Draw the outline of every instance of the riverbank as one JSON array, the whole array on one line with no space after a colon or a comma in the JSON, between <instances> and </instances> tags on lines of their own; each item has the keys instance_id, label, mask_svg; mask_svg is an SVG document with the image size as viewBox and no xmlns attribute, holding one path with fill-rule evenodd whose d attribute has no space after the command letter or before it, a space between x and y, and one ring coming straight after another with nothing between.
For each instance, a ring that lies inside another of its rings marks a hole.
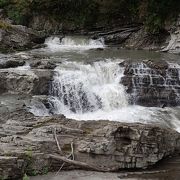
<instances>
[{"instance_id":1,"label":"riverbank","mask_svg":"<svg viewBox=\"0 0 180 180\"><path fill-rule=\"evenodd\" d=\"M138 1L136 2L122 1L118 3L114 0L108 1L98 1L100 0L74 2L56 1L52 4L49 0L45 0L41 3L34 1L27 2L21 1L15 3L11 0L6 3L1 1L0 5L3 9L0 10L0 26L2 39L0 48L2 52L15 51L19 51L27 49L42 47L46 37L53 35L58 35L62 37L65 35L86 35L91 38L96 39L102 38L106 45L115 46L128 49L141 49L153 51L160 51L180 54L179 46L180 33L180 19L178 16L178 2L175 1L171 2L168 1L164 2L150 2ZM71 9L71 13L66 10ZM156 9L158 6L163 8ZM177 8L177 12L173 10Z\"/></svg>"},{"instance_id":2,"label":"riverbank","mask_svg":"<svg viewBox=\"0 0 180 180\"><path fill-rule=\"evenodd\" d=\"M91 44L89 40L78 37L74 39L70 37L64 41L68 44L60 44L53 41L53 38L47 43L48 47L44 49L38 49L33 51L1 56L2 61L0 72L1 78L0 115L0 160L1 174L8 179L13 177L17 179L27 174L29 176L48 173L53 171L57 172L62 165L64 170L80 169L102 171L118 171L124 169L133 169L137 172L139 168L149 168L161 160L170 155L174 155L179 149L179 128L179 107L172 107L165 95L179 86L175 82L179 80L177 55L169 55L152 52L136 51L129 50L125 51L111 48L109 49L103 46L104 50L96 50L96 46L102 46L99 42ZM134 105L128 100L129 96L120 80L127 82L127 87L131 88L132 100L134 95L133 91L141 92L147 86L162 90L164 89L164 97L157 99L156 93L149 92L149 97L144 94L140 94L135 98L139 97L152 99L153 101L147 100L147 105L156 101L156 105L160 106L167 100L167 104L163 107L146 107ZM130 83L134 72L139 79L141 78L152 77L153 82L147 81L137 81L132 87ZM177 88L176 95L171 98L172 102L179 102L179 92ZM75 160L64 158L71 154L72 157L72 148ZM168 80L165 85L158 78L162 77ZM58 148L57 139L62 150L62 155ZM141 61L146 58L154 59L152 61ZM61 89L61 83L63 83L64 90ZM166 72L172 73L166 77ZM167 60L162 62L162 58ZM173 63L173 65L169 66L169 63ZM125 80L128 76L130 80ZM96 172L92 177L96 177ZM57 96L64 93L65 95Z\"/></svg>"},{"instance_id":3,"label":"riverbank","mask_svg":"<svg viewBox=\"0 0 180 180\"><path fill-rule=\"evenodd\" d=\"M0 159L1 177L7 179L17 179L24 176L24 174L31 175L45 174L52 171L57 171L61 168L68 170L77 169L92 170L106 172L111 172L118 171L121 169L132 169L146 168L156 163L160 160L179 151L179 134L171 129L161 127L154 125L146 125L135 123L130 124L103 120L101 121L77 121L65 118L63 115L47 117L36 117L31 114L23 110L11 112L11 114L1 114L1 127L0 150L1 154Z\"/></svg>"},{"instance_id":4,"label":"riverbank","mask_svg":"<svg viewBox=\"0 0 180 180\"><path fill-rule=\"evenodd\" d=\"M95 40L80 36L72 36L62 37L54 36L46 39L46 47L29 51L18 53L5 55L1 55L0 70L0 82L1 86L0 97L0 156L0 165L1 173L5 179L18 179L26 175L31 176L55 171L56 172L62 167L63 170L72 170L76 169L91 170L106 172L116 171L133 168L136 172L139 169L149 168L163 159L168 156L176 154L179 150L179 111L179 107L173 107L179 105L179 68L178 55L160 53L158 52L123 50L116 47L107 47L101 39ZM162 95L157 97L156 90L160 91ZM139 103L144 106L138 106Z\"/></svg>"}]
</instances>

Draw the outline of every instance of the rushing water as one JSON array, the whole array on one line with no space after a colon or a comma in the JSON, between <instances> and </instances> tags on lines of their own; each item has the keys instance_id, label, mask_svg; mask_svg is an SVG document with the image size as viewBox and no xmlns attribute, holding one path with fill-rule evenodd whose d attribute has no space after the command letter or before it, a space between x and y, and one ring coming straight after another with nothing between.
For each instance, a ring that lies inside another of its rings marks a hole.
<instances>
[{"instance_id":1,"label":"rushing water","mask_svg":"<svg viewBox=\"0 0 180 180\"><path fill-rule=\"evenodd\" d=\"M46 39L45 43L50 51L52 52L65 51L85 50L100 48L104 48L104 43L103 39L95 40L90 39L82 37L68 37L68 36L64 38L52 37L50 37Z\"/></svg>"},{"instance_id":2,"label":"rushing water","mask_svg":"<svg viewBox=\"0 0 180 180\"><path fill-rule=\"evenodd\" d=\"M157 124L163 127L169 127L180 132L180 107L168 107L164 108L136 106L137 91L134 87L134 105L131 104L129 96L126 92L126 88L121 83L121 79L124 75L124 68L119 64L126 60L136 62L136 66L132 68L136 77L138 75L138 81L133 81L133 86L139 85L140 86L144 83L140 77L146 76L150 77L150 86L154 83L151 74L156 77L160 76L154 72L141 61L150 59L157 60L167 60L171 68L180 69L178 64L179 56L177 55L167 54L155 52L116 49L118 47L106 47L104 44L103 39L93 40L82 37L67 37L63 38L55 37L49 37L45 43L48 47L27 52L20 53L16 54L27 60L29 55L39 55L48 59L57 64L51 84L48 97L49 105L47 106L37 99L31 102L30 111L39 116L50 116L54 114L63 114L68 118L79 120L108 120L133 123L136 122L153 124ZM143 174L125 178L119 178L120 174L114 173L106 174L100 173L76 171L73 171L67 174L66 172L62 172L57 176L53 174L32 179L42 180L49 179L76 179L99 180L103 179L142 180L164 180L172 178L173 179L178 179L179 175L179 169L178 169L180 162L178 158L168 163L165 162L159 166L161 169L155 168L155 171L160 169L160 172ZM167 88L174 88L174 92L176 87L180 88L180 75L179 77L179 81L172 83L173 77L171 73L167 72L163 86L167 86ZM13 106L19 98L24 102L24 97L1 97L1 104ZM29 73L33 75L33 72L28 64L23 65L25 66L10 69L10 71L16 71L24 74ZM7 57L3 55L0 55L1 60L2 59ZM162 174L161 170L168 171ZM180 97L177 97L177 101L179 101ZM14 107L18 107L17 103ZM0 111L4 111L4 109L0 109ZM7 58L11 56L9 54Z\"/></svg>"},{"instance_id":3,"label":"rushing water","mask_svg":"<svg viewBox=\"0 0 180 180\"><path fill-rule=\"evenodd\" d=\"M148 58L167 60L174 66L174 62L176 62L178 56L164 56L164 54L141 51L137 53L136 51L129 51L115 50L112 48L105 47L102 39L96 40L89 40L86 38L72 37L67 37L63 39L56 37L51 37L46 40L47 48L39 50L36 53L48 54L49 56L54 58L58 65L54 72L54 76L49 93L49 98L50 108L48 112L46 107L40 104L32 107L31 111L36 115L64 114L68 118L72 118L78 120L109 120L134 123L135 122L158 124L162 126L173 128L180 132L180 117L179 108L169 108L145 107L134 105L130 105L128 95L124 86L120 82L124 72L124 68L119 65L123 60L140 61L144 60ZM140 68L143 64L139 63L139 67L135 69L137 75L141 76L150 75L152 70L147 67ZM138 68L143 69L143 73L139 71ZM136 92L134 92L134 97L136 96ZM99 50L96 48L102 48ZM171 86L168 83L167 86Z\"/></svg>"},{"instance_id":4,"label":"rushing water","mask_svg":"<svg viewBox=\"0 0 180 180\"><path fill-rule=\"evenodd\" d=\"M69 110L79 114L98 111L100 108L103 111L108 112L125 107L127 107L128 103L128 99L125 91L124 86L119 83L123 74L123 69L117 64L120 62L102 61L98 61L100 62L95 62L91 64L85 64L73 62L65 62L60 66L56 69L56 72L50 93L54 97L55 97L57 102L56 109L56 113L62 113L61 106L60 108L59 103L62 103L62 109L68 108Z\"/></svg>"}]
</instances>

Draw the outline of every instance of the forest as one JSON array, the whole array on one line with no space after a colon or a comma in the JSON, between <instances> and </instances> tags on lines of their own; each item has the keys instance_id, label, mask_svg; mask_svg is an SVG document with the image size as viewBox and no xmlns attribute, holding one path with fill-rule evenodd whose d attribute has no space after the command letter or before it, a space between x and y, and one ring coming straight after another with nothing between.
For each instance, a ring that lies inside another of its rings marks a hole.
<instances>
[{"instance_id":1,"label":"forest","mask_svg":"<svg viewBox=\"0 0 180 180\"><path fill-rule=\"evenodd\" d=\"M53 18L60 22L66 21L71 23L72 22L82 27L87 28L91 27L95 24L102 24L103 26L107 26L112 23L122 24L135 23L141 23L145 25L147 32L152 33L159 33L169 21L172 21L176 19L179 11L180 11L180 0L52 0L0 0L0 8L3 8L11 19L17 24L27 25L32 16L38 14L43 14Z\"/></svg>"}]
</instances>

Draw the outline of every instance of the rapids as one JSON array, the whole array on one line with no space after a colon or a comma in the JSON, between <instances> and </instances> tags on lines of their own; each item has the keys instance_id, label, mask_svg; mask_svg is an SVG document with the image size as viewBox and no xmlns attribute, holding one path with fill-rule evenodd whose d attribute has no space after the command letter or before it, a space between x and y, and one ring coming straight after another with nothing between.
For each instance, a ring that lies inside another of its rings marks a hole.
<instances>
[{"instance_id":1,"label":"rapids","mask_svg":"<svg viewBox=\"0 0 180 180\"><path fill-rule=\"evenodd\" d=\"M124 58L124 53L119 49L119 54L113 49L104 46L103 39L93 40L81 37L71 37L69 36L64 38L54 37L49 37L46 41L47 47L36 52L36 53L49 54L57 60L59 60L57 68L54 71L54 77L49 90L49 102L50 106L48 111L46 107L41 104L40 105L31 107L31 112L38 116L57 114L63 114L68 118L79 120L108 120L133 123L135 122L156 124L167 127L173 128L180 132L180 120L179 122L180 115L178 107L171 108L171 107L164 108L152 107L145 107L136 105L135 98L134 99L134 105L130 104L128 95L124 86L120 83L125 69L119 65L122 61L128 59L137 61L137 56L133 55L130 51L126 53L126 58ZM149 75L150 68L145 67L143 74L137 70L137 75ZM144 52L143 56L141 55L140 61L144 60L147 54L152 56L151 53ZM159 60L159 54L152 55ZM97 51L98 48L104 48L104 51ZM172 59L168 58L171 62L173 67Z\"/></svg>"},{"instance_id":2,"label":"rapids","mask_svg":"<svg viewBox=\"0 0 180 180\"><path fill-rule=\"evenodd\" d=\"M49 50L53 52L60 51L67 51L82 50L86 50L100 48L104 48L104 43L103 39L100 39L96 40L80 37L69 37L69 36L62 38L64 37L59 37L53 36L55 37L50 37L46 39L45 43L47 46L47 50Z\"/></svg>"}]
</instances>

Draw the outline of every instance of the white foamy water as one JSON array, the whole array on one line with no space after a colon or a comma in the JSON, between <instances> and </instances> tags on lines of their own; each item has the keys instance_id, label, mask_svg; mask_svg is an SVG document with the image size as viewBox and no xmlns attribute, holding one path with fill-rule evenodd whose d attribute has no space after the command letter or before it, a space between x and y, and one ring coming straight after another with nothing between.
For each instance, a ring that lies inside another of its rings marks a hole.
<instances>
[{"instance_id":1,"label":"white foamy water","mask_svg":"<svg viewBox=\"0 0 180 180\"><path fill-rule=\"evenodd\" d=\"M122 60L111 61L107 60L105 61L101 61L90 64L86 64L78 62L64 62L55 70L55 74L54 79L50 92L51 96L50 100L52 107L51 113L56 114L64 114L68 118L79 120L107 120L123 122L132 123L138 122L148 124L155 124L167 127L173 128L180 132L180 123L179 119L180 117L179 108L169 108L145 107L134 105L129 105L128 100L128 96L123 85L120 84L121 77L123 76L124 69L118 65ZM43 112L47 112L44 108ZM39 110L37 114L40 114Z\"/></svg>"},{"instance_id":2,"label":"white foamy water","mask_svg":"<svg viewBox=\"0 0 180 180\"><path fill-rule=\"evenodd\" d=\"M22 71L30 70L31 68L29 64L27 62L25 65L21 66L19 66L15 68L14 69Z\"/></svg>"},{"instance_id":3,"label":"white foamy water","mask_svg":"<svg viewBox=\"0 0 180 180\"><path fill-rule=\"evenodd\" d=\"M124 86L119 83L123 74L124 70L119 66L119 62L112 62L107 60L105 61L95 62L91 64L86 64L74 62L64 62L61 66L56 69L56 74L53 81L51 91L51 95L53 96L53 100L55 109L55 113L61 113L66 114L68 109L69 111L74 112L78 114L82 114L86 112L92 112L97 111L101 109L106 112L109 112L116 109L128 106L128 98L125 92Z\"/></svg>"},{"instance_id":4,"label":"white foamy water","mask_svg":"<svg viewBox=\"0 0 180 180\"><path fill-rule=\"evenodd\" d=\"M78 54L82 55L84 51L99 48L105 48L104 43L102 39L97 40L93 40L85 38L75 37L66 37L62 39L56 37L50 37L46 39L47 48L43 50L54 53L59 52L66 52L70 56L72 61L68 61L61 62L54 72L54 79L51 86L49 96L50 94L48 111L43 104L37 106L33 106L31 110L37 116L57 114L63 114L68 118L79 120L107 120L131 123L139 122L149 124L156 124L167 127L173 128L180 132L180 114L179 107L175 108L169 108L145 107L129 104L129 99L124 86L120 82L124 72L124 69L119 64L122 60L115 58L117 60L110 59L94 62L88 64L84 61L79 62L76 55ZM151 76L152 75L159 77L159 75L143 63L139 63L138 67L132 67L135 76L150 76L150 85L153 85L153 80ZM132 94L136 97L136 88ZM167 83L167 87L170 87L166 80L166 78L164 83ZM143 84L140 78L139 84ZM134 87L136 82L133 81ZM170 67L175 65L171 64ZM136 98L134 100L136 103Z\"/></svg>"},{"instance_id":5,"label":"white foamy water","mask_svg":"<svg viewBox=\"0 0 180 180\"><path fill-rule=\"evenodd\" d=\"M67 36L67 37L62 38L62 39L58 37L50 37L46 39L45 44L46 44L48 49L53 52L60 51L64 51L81 50L79 51L84 50L95 49L100 48L104 48L104 43L103 39L101 39L95 40L82 37L83 38L75 37L70 36L72 37Z\"/></svg>"}]
</instances>

